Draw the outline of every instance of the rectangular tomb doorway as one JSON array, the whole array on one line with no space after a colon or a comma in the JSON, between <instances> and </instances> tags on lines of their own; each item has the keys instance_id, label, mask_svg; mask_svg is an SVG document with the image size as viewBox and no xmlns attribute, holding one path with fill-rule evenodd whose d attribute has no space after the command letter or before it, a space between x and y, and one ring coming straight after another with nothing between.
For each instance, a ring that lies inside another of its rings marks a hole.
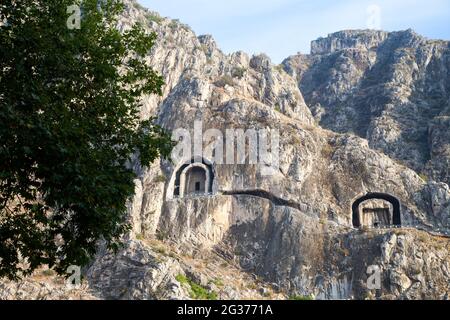
<instances>
[{"instance_id":1,"label":"rectangular tomb doorway","mask_svg":"<svg viewBox=\"0 0 450 320\"><path fill-rule=\"evenodd\" d=\"M362 225L370 227L378 228L379 227L387 227L391 225L392 224L391 217L391 213L389 208L363 208L362 213L363 213L361 218Z\"/></svg>"}]
</instances>

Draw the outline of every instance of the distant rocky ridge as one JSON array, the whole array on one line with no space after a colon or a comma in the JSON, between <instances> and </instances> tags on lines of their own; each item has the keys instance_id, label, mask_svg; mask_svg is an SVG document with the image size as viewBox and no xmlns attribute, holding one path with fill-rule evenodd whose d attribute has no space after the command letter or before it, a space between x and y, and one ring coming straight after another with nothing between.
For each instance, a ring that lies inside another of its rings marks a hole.
<instances>
[{"instance_id":1,"label":"distant rocky ridge","mask_svg":"<svg viewBox=\"0 0 450 320\"><path fill-rule=\"evenodd\" d=\"M405 164L428 179L446 183L450 183L450 41L429 40L409 30L398 32L366 31L346 31L338 32L312 42L311 54L291 56L282 63L286 71L296 79L308 105L321 126L337 132L347 132L354 133L368 140L371 148L381 151Z\"/></svg>"},{"instance_id":2,"label":"distant rocky ridge","mask_svg":"<svg viewBox=\"0 0 450 320\"><path fill-rule=\"evenodd\" d=\"M205 158L214 174L212 193L204 196L173 197L174 184L181 165L163 160L145 169L136 162L136 195L129 203L129 218L134 230L127 236L124 249L115 256L102 250L84 273L91 294L106 299L259 298L284 299L290 297L312 296L318 299L448 299L450 274L450 195L448 165L450 150L448 42L427 40L409 31L388 33L379 31L343 31L313 42L311 54L291 56L280 65L274 65L266 55L249 56L243 52L224 55L211 36L197 36L189 27L176 20L164 18L128 0L126 10L117 27L122 31L139 21L159 36L156 45L146 59L165 78L164 95L143 97L142 118L157 117L159 124L170 130L184 128L192 131L194 121L202 121L204 129L253 128L280 132L280 169L271 176L263 176L264 165L224 165ZM393 195L398 202L402 228L354 228L352 206L359 197L374 193ZM381 270L382 281L379 289L367 288L367 268L374 265ZM199 284L205 294L199 296L192 291Z\"/></svg>"}]
</instances>

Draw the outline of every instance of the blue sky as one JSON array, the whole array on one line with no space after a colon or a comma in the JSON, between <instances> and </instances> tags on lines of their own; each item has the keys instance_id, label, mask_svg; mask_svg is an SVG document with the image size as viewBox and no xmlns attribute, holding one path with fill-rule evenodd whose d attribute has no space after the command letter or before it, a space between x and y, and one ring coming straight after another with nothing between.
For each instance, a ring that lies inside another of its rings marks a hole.
<instances>
[{"instance_id":1,"label":"blue sky","mask_svg":"<svg viewBox=\"0 0 450 320\"><path fill-rule=\"evenodd\" d=\"M227 53L241 50L251 53L266 53L277 63L297 52L308 53L310 49L310 41L338 30L377 28L389 31L411 29L429 38L450 40L450 0L340 0L202 0L137 0L144 6L159 13L163 16L178 19L190 25L197 35L206 34L213 35L221 49Z\"/></svg>"}]
</instances>

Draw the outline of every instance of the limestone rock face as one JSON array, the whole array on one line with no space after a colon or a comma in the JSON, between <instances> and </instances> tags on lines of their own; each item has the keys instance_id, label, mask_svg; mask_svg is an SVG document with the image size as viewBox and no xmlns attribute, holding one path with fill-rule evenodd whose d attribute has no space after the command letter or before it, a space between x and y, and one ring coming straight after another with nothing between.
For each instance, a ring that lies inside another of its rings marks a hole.
<instances>
[{"instance_id":1,"label":"limestone rock face","mask_svg":"<svg viewBox=\"0 0 450 320\"><path fill-rule=\"evenodd\" d=\"M176 275L182 272L181 268L177 262L169 257L162 262L152 250L146 250L142 243L134 241L130 241L125 244L125 249L121 251L116 255L105 252L100 252L94 263L87 272L87 276L90 281L90 287L98 291L103 298L110 299L182 299L189 298L188 294L183 289L175 279Z\"/></svg>"},{"instance_id":2,"label":"limestone rock face","mask_svg":"<svg viewBox=\"0 0 450 320\"><path fill-rule=\"evenodd\" d=\"M128 214L132 229L117 256L101 249L91 265L84 270L89 288L95 297L105 299L165 299L206 298L245 299L264 298L285 299L290 296L311 295L319 299L448 299L450 276L449 244L450 214L449 162L450 158L449 42L427 40L412 32L343 31L313 42L311 54L292 56L276 67L265 54L250 56L243 52L224 54L210 35L197 36L188 26L144 9L131 0L126 0L126 12L117 26L122 31L138 21L158 35L158 42L145 59L166 79L162 95L142 97L142 118L156 117L159 124L170 130L184 129L194 137L195 125L221 136L224 150L230 143L226 136L228 129L264 131L269 135L279 133L279 166L275 170L268 167L268 159L249 164L251 148L246 150L244 163L230 163L214 154L203 154L212 172L212 194L179 198L175 193L176 183L182 164L163 159L146 168L135 161L133 165L138 177L135 182L136 196L128 202ZM397 210L401 228L388 227L384 229L355 228L355 202L369 194L390 195L390 211ZM379 270L380 287L370 289L370 270ZM191 290L194 283L204 288L205 296L196 296ZM206 151L212 141L202 141L202 145Z\"/></svg>"},{"instance_id":3,"label":"limestone rock face","mask_svg":"<svg viewBox=\"0 0 450 320\"><path fill-rule=\"evenodd\" d=\"M299 55L290 57L283 62L286 71L297 79L301 90L316 119L322 126L337 132L354 133L368 140L370 147L380 150L433 180L449 183L450 179L448 170L450 162L448 151L450 142L448 138L450 109L450 51L449 42L426 39L410 30L392 33L367 31L344 31L332 34L325 38L313 41L311 55Z\"/></svg>"},{"instance_id":4,"label":"limestone rock face","mask_svg":"<svg viewBox=\"0 0 450 320\"><path fill-rule=\"evenodd\" d=\"M171 223L168 219L169 226L177 225L176 229L168 229L166 225L161 226L167 238L178 239L177 243L192 244L221 252L237 261L244 271L260 275L267 281L275 284L284 292L297 295L312 295L319 299L364 299L369 298L392 299L422 299L426 298L443 299L448 298L449 241L415 229L358 231L323 218L316 217L291 207L279 206L264 198L244 195L237 195L230 197L211 200L204 207L198 207L194 210L182 209L190 223L183 220ZM370 275L367 270L371 266L377 267L380 272L382 286L378 289L368 289L367 282ZM228 217L230 225L226 233L227 224L219 219L217 212L221 212L222 217ZM207 212L214 212L213 216L208 216ZM201 200L194 200L200 205Z\"/></svg>"},{"instance_id":5,"label":"limestone rock face","mask_svg":"<svg viewBox=\"0 0 450 320\"><path fill-rule=\"evenodd\" d=\"M36 272L36 274L31 277L15 282L1 279L0 284L0 300L94 300L98 299L87 283L83 283L80 285L75 287L71 287L66 284L66 278L55 276L55 273L45 269L43 269Z\"/></svg>"},{"instance_id":6,"label":"limestone rock face","mask_svg":"<svg viewBox=\"0 0 450 320\"><path fill-rule=\"evenodd\" d=\"M179 254L177 249L156 241L143 241L129 240L124 244L124 248L116 254L101 249L95 260L87 269L85 273L89 287L94 293L96 297L103 299L148 300L159 299L182 300L197 299L245 299L254 298L263 299L267 297L261 295L256 289L261 288L281 299L285 296L273 292L273 289L265 284L256 284L255 280L229 265L219 256L207 253L195 254L195 260ZM194 283L204 291L204 296L196 296L192 289ZM244 283L247 289L241 288Z\"/></svg>"},{"instance_id":7,"label":"limestone rock face","mask_svg":"<svg viewBox=\"0 0 450 320\"><path fill-rule=\"evenodd\" d=\"M280 132L280 169L267 177L262 164L227 164L219 159L210 159L214 173L214 192L210 196L182 198L172 197L178 164L164 161L150 168L139 168L142 183L162 175L163 192L144 188L133 201L151 203L158 213L151 220L139 204L133 205L131 210L135 226L147 225L141 236L147 238L157 237L164 243L170 243L189 256L199 250L216 253L238 265L243 272L256 275L288 295L311 295L323 299L433 297L444 299L449 287L444 284L448 277L444 270L434 272L431 265L421 269L422 277L434 277L439 284L434 287L416 284L412 271L399 268L386 256L400 249L398 243L389 238L397 230L359 231L353 228L352 203L359 197L369 193L392 194L399 200L403 237L408 246L418 246L413 236L417 228L425 230L420 237L431 242L436 241L434 234L444 234L449 231L449 191L444 171L448 168L440 159L448 153L444 143L438 138L447 136L446 110L434 100L425 102L432 78L438 78L447 70L445 65L448 43L426 40L410 31L394 33L365 31L343 31L312 43L312 55L300 55L287 58L282 68L273 65L266 55L249 56L241 51L225 56L211 36L196 37L188 27L163 18L159 23L150 22L149 27L160 35L160 41L147 59L168 79L164 94L157 100L146 99L144 109L153 111L161 125L171 130L183 128L193 135L195 122L201 122L203 131L214 129L225 135L226 129L261 129ZM367 267L375 264L383 274L383 287L377 291L366 289ZM412 85L420 82L423 89L418 97L411 92ZM444 66L430 70L432 59L442 59ZM146 21L146 13L136 10L134 19ZM446 94L446 83L438 91ZM444 266L449 258L441 256ZM429 146L426 152L419 146ZM433 163L430 150L436 156Z\"/></svg>"},{"instance_id":8,"label":"limestone rock face","mask_svg":"<svg viewBox=\"0 0 450 320\"><path fill-rule=\"evenodd\" d=\"M324 38L320 38L311 42L311 54L314 55L328 54L347 49L353 49L370 50L379 46L384 41L388 38L389 33L381 31L374 31L368 30L364 31L348 30L334 33L328 37Z\"/></svg>"}]
</instances>

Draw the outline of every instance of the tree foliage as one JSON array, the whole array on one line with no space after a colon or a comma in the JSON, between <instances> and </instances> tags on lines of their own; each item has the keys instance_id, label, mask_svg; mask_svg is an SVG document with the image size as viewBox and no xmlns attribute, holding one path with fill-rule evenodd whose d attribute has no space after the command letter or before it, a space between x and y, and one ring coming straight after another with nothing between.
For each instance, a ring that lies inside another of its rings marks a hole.
<instances>
[{"instance_id":1,"label":"tree foliage","mask_svg":"<svg viewBox=\"0 0 450 320\"><path fill-rule=\"evenodd\" d=\"M30 0L2 0L0 6L0 52L0 277L16 278L30 273L44 263L62 274L71 265L85 265L95 253L98 240L104 240L113 249L118 247L121 237L129 228L126 219L126 202L134 193L134 173L129 164L134 154L139 154L141 164L147 165L160 156L168 156L173 145L166 131L154 124L154 119L141 122L139 113L141 96L147 94L160 94L163 80L142 58L154 45L155 33L147 34L141 26L137 25L122 33L117 30L117 18L124 6L116 1L101 1L101 10L95 0ZM80 4L82 14L80 29L67 28L68 6Z\"/></svg>"}]
</instances>

